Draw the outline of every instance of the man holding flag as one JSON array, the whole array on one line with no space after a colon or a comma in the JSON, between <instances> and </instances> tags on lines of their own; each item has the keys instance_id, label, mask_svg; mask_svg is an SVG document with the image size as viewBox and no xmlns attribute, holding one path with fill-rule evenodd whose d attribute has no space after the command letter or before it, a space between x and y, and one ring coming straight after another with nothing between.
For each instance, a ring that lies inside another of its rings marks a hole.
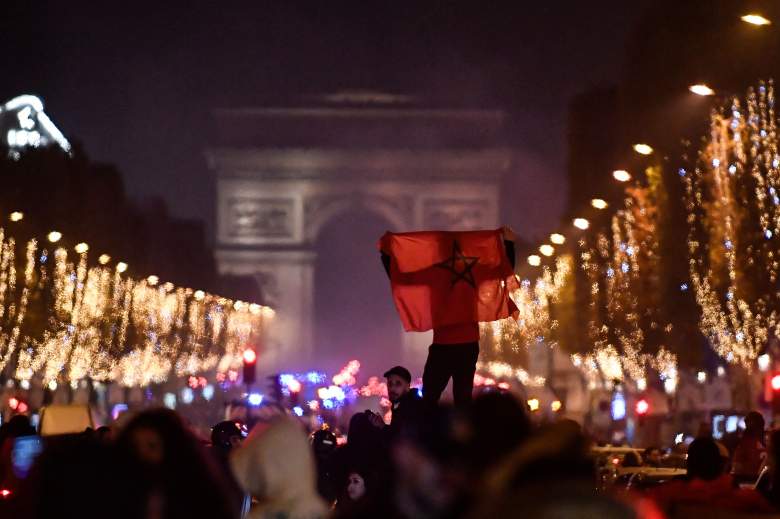
<instances>
[{"instance_id":1,"label":"man holding flag","mask_svg":"<svg viewBox=\"0 0 780 519\"><path fill-rule=\"evenodd\" d=\"M451 377L453 380L453 394L455 406L461 408L470 404L473 388L473 382L479 351L479 322L488 322L517 315L517 309L509 295L518 285L514 272L514 233L507 227L495 230L459 232L431 231L404 233L386 233L379 242L383 264L390 278L394 301L406 331L434 331L433 342L430 347L423 374L423 397L427 404L436 404Z\"/></svg>"}]
</instances>

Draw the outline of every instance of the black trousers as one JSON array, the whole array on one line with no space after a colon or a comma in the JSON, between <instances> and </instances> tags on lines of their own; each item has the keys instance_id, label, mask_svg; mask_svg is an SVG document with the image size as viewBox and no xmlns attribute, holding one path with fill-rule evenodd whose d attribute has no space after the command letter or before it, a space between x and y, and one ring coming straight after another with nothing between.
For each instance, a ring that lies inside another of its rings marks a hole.
<instances>
[{"instance_id":1,"label":"black trousers","mask_svg":"<svg viewBox=\"0 0 780 519\"><path fill-rule=\"evenodd\" d=\"M464 408L470 404L472 397L474 375L479 354L479 346L478 341L458 344L432 344L429 348L429 352L423 372L423 399L426 404L435 405L439 400L451 377L453 381L453 394L455 407Z\"/></svg>"}]
</instances>

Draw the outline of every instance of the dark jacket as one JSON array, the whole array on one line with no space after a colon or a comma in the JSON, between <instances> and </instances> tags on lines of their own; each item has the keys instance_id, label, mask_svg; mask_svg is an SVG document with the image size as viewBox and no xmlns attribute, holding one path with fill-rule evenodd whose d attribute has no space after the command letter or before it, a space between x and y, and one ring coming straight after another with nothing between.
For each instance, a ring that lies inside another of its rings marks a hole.
<instances>
[{"instance_id":1,"label":"dark jacket","mask_svg":"<svg viewBox=\"0 0 780 519\"><path fill-rule=\"evenodd\" d=\"M416 388L413 388L400 398L398 402L393 405L391 424L388 428L391 438L396 438L403 429L415 424L422 419L424 412L422 399Z\"/></svg>"}]
</instances>

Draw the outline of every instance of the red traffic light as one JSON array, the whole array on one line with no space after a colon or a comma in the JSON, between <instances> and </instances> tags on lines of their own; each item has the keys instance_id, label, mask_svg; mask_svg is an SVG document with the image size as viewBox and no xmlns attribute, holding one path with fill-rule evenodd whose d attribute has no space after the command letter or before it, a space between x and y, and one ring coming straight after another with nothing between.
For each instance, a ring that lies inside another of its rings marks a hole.
<instances>
[{"instance_id":1,"label":"red traffic light","mask_svg":"<svg viewBox=\"0 0 780 519\"><path fill-rule=\"evenodd\" d=\"M650 406L649 402L645 399L644 398L637 401L635 408L636 408L636 413L639 415L645 415L648 413Z\"/></svg>"},{"instance_id":2,"label":"red traffic light","mask_svg":"<svg viewBox=\"0 0 780 519\"><path fill-rule=\"evenodd\" d=\"M771 385L772 389L776 391L780 390L780 374L775 374L771 379Z\"/></svg>"},{"instance_id":3,"label":"red traffic light","mask_svg":"<svg viewBox=\"0 0 780 519\"><path fill-rule=\"evenodd\" d=\"M252 349L246 349L243 353L243 359L245 364L253 364L256 362L257 358L256 352Z\"/></svg>"}]
</instances>

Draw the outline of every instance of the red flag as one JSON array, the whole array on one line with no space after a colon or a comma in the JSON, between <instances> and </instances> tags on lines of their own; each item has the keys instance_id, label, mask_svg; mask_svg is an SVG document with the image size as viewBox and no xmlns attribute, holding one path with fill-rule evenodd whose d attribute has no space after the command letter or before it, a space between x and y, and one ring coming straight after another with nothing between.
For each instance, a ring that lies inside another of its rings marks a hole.
<instances>
[{"instance_id":1,"label":"red flag","mask_svg":"<svg viewBox=\"0 0 780 519\"><path fill-rule=\"evenodd\" d=\"M422 331L460 324L498 320L516 314L517 309L508 294L519 286L503 245L502 230L485 231L455 232L433 231L405 233L387 233L380 239L379 248L390 257L390 277L394 301L406 331Z\"/></svg>"}]
</instances>

